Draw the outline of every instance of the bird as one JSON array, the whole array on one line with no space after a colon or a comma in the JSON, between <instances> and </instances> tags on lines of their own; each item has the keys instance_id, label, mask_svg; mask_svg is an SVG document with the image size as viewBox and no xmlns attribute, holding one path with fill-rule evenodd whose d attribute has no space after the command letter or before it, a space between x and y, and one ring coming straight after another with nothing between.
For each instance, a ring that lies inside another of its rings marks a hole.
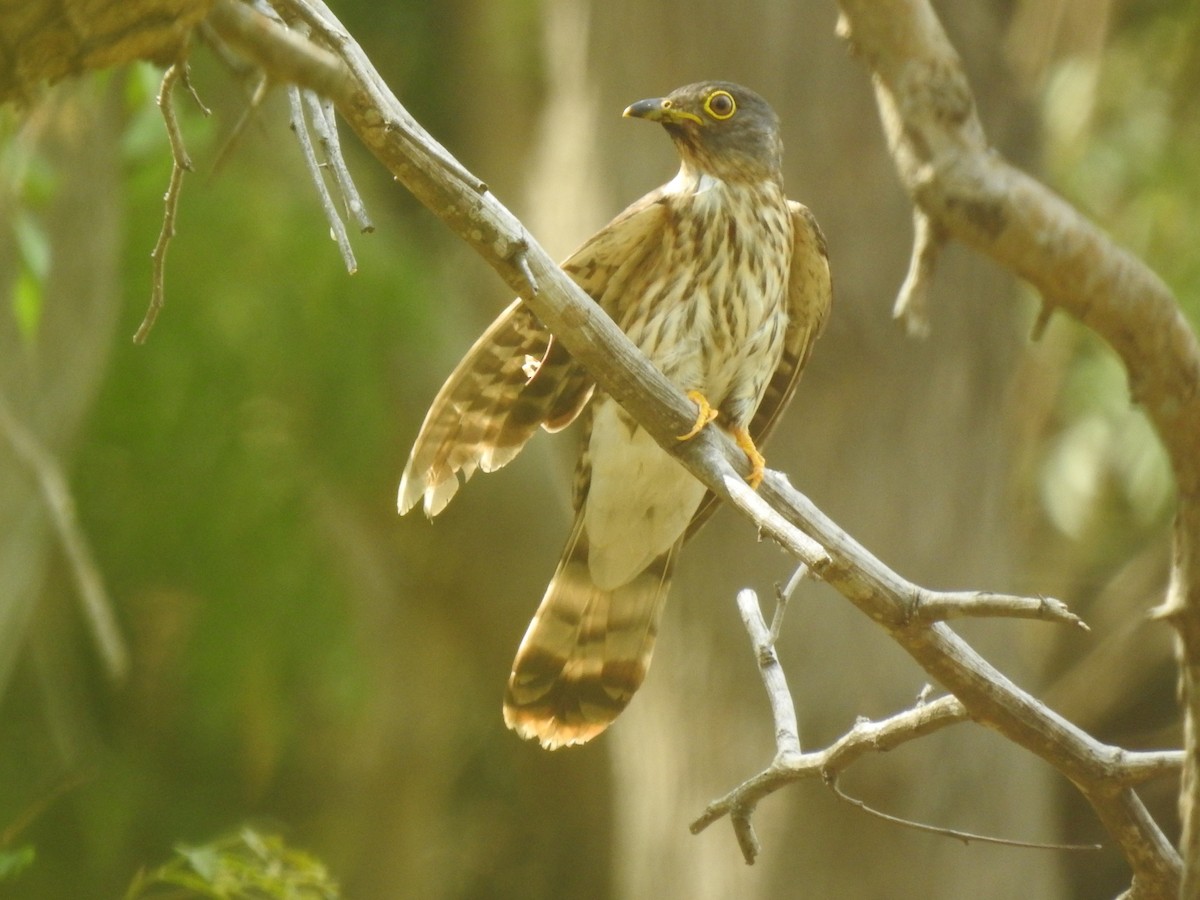
<instances>
[{"instance_id":1,"label":"bird","mask_svg":"<svg viewBox=\"0 0 1200 900\"><path fill-rule=\"evenodd\" d=\"M585 743L604 731L628 704L646 676L673 570L683 544L713 512L716 499L603 390L519 298L488 327L445 382L424 419L400 482L397 505L402 515L420 503L432 520L476 471L492 472L512 460L539 428L554 434L579 418L583 430L573 489L575 516L560 562L517 651L505 691L503 714L507 727L549 749ZM711 423L729 433L749 458L748 484L757 489L766 465L759 449L791 397L830 309L831 285L826 242L812 212L784 194L780 121L768 102L749 89L725 80L691 84L627 106L623 116L661 124L677 150L681 166L673 179L629 206L561 263L566 272L697 407L695 426L677 439L691 439Z\"/></svg>"}]
</instances>

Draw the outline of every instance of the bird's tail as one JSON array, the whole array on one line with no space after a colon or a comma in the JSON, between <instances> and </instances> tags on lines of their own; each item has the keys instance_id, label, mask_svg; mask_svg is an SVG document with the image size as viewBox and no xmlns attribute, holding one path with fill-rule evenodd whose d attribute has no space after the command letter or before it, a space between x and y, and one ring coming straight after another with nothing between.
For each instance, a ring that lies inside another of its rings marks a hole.
<instances>
[{"instance_id":1,"label":"bird's tail","mask_svg":"<svg viewBox=\"0 0 1200 900\"><path fill-rule=\"evenodd\" d=\"M648 671L678 544L659 556L629 582L611 591L596 587L589 572L587 538L582 514L578 515L566 551L517 652L506 691L503 710L506 724L524 738L537 739L547 749L584 743L603 731L623 711Z\"/></svg>"}]
</instances>

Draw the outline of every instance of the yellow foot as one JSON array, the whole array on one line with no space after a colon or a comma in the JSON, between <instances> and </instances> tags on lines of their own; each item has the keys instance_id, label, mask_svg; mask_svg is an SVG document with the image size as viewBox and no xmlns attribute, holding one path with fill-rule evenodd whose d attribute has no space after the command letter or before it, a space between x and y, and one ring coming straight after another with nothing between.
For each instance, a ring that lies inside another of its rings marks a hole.
<instances>
[{"instance_id":1,"label":"yellow foot","mask_svg":"<svg viewBox=\"0 0 1200 900\"><path fill-rule=\"evenodd\" d=\"M680 442L697 436L704 427L715 419L718 413L716 409L712 408L704 395L699 390L689 390L686 395L698 405L698 414L694 426L686 433L676 437Z\"/></svg>"},{"instance_id":2,"label":"yellow foot","mask_svg":"<svg viewBox=\"0 0 1200 900\"><path fill-rule=\"evenodd\" d=\"M763 480L765 468L765 459L756 446L747 429L743 428L733 429L733 435L737 444L746 454L751 465L751 471L745 480L756 491Z\"/></svg>"}]
</instances>

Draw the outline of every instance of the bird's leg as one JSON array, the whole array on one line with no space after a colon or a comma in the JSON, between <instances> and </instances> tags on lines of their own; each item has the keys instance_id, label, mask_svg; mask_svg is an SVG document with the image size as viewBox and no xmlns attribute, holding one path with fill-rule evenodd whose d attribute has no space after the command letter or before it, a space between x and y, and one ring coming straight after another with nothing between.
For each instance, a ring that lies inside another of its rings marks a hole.
<instances>
[{"instance_id":1,"label":"bird's leg","mask_svg":"<svg viewBox=\"0 0 1200 900\"><path fill-rule=\"evenodd\" d=\"M688 390L687 395L698 407L698 415L694 425L687 433L676 436L679 441L687 440L696 436L704 427L715 419L718 413L710 404L705 396L699 390Z\"/></svg>"},{"instance_id":2,"label":"bird's leg","mask_svg":"<svg viewBox=\"0 0 1200 900\"><path fill-rule=\"evenodd\" d=\"M738 446L746 453L751 465L751 471L745 480L751 488L757 490L763 479L765 468L765 459L758 449L746 428L734 428L732 433Z\"/></svg>"},{"instance_id":3,"label":"bird's leg","mask_svg":"<svg viewBox=\"0 0 1200 900\"><path fill-rule=\"evenodd\" d=\"M737 444L747 456L751 466L751 471L745 480L756 491L763 479L765 468L765 458L758 450L747 428L732 428L732 434ZM683 441L696 436L703 428L717 417L718 411L712 407L705 396L699 390L689 390L686 395L697 404L698 412L695 424L687 433L677 436L678 440Z\"/></svg>"}]
</instances>

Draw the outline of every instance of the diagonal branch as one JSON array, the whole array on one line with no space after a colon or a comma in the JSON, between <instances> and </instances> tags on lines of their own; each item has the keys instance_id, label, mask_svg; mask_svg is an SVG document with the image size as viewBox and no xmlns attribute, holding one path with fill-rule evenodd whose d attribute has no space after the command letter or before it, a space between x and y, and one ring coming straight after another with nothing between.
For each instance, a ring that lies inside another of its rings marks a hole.
<instances>
[{"instance_id":1,"label":"diagonal branch","mask_svg":"<svg viewBox=\"0 0 1200 900\"><path fill-rule=\"evenodd\" d=\"M216 0L210 22L223 39L267 69L276 81L293 81L328 95L350 127L396 178L486 260L598 381L642 426L719 496L748 514L764 534L781 543L882 627L935 679L958 697L968 714L1051 763L1078 786L1135 869L1135 888L1145 897L1177 894L1180 859L1127 783L1110 779L1124 752L1095 740L1012 683L944 624L913 616L911 599L922 591L889 569L792 488L781 474L769 472L757 495L745 487L746 458L727 437L709 428L687 443L673 440L694 423L694 406L644 358L631 342L527 234L517 219L413 120L387 88L362 51L319 0L277 0L278 5L310 25L334 50L313 45L233 0Z\"/></svg>"},{"instance_id":2,"label":"diagonal branch","mask_svg":"<svg viewBox=\"0 0 1200 900\"><path fill-rule=\"evenodd\" d=\"M129 652L100 569L95 560L88 539L77 518L76 509L67 478L54 455L31 430L14 415L5 396L0 393L0 435L36 479L41 490L48 515L56 531L79 595L82 609L106 675L115 683L123 682L129 671Z\"/></svg>"}]
</instances>

